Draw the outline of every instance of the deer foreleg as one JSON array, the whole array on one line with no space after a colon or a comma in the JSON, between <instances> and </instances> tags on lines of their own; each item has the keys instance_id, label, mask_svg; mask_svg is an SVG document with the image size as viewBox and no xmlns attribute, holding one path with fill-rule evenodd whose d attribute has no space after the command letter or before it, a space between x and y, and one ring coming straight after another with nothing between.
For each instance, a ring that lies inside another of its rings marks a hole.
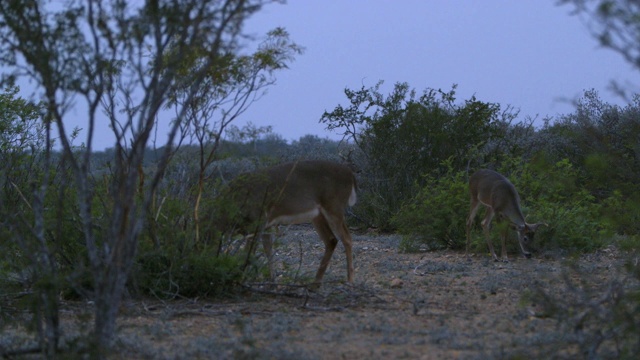
<instances>
[{"instance_id":1,"label":"deer foreleg","mask_svg":"<svg viewBox=\"0 0 640 360\"><path fill-rule=\"evenodd\" d=\"M482 225L487 244L494 261L499 261L492 244L491 237L490 238L491 222L494 216L494 212L492 208L488 208L486 215L481 224Z\"/></svg>"},{"instance_id":2,"label":"deer foreleg","mask_svg":"<svg viewBox=\"0 0 640 360\"><path fill-rule=\"evenodd\" d=\"M477 213L480 203L476 198L472 197L471 200L471 207L470 214L467 220L466 225L466 246L465 255L469 260L469 250L471 239L471 230L473 225L473 221Z\"/></svg>"},{"instance_id":3,"label":"deer foreleg","mask_svg":"<svg viewBox=\"0 0 640 360\"><path fill-rule=\"evenodd\" d=\"M506 224L502 224L500 231L501 241L501 257L503 262L508 262L509 260L508 259L506 247L506 241L508 228Z\"/></svg>"}]
</instances>

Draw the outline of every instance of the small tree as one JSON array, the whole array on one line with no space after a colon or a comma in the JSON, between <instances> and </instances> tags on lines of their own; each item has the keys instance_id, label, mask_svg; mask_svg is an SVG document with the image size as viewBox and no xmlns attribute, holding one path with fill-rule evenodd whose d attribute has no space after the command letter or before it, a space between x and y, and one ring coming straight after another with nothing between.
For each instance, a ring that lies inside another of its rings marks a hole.
<instances>
[{"instance_id":1,"label":"small tree","mask_svg":"<svg viewBox=\"0 0 640 360\"><path fill-rule=\"evenodd\" d=\"M196 200L194 208L194 220L196 228L196 242L199 242L199 210L205 184L207 169L215 159L224 132L235 119L247 110L249 106L265 94L267 88L275 83L274 71L287 68L287 62L292 60L295 54L299 54L302 50L299 46L289 40L288 33L280 27L269 32L266 40L261 43L255 53L249 55L223 54L213 65L208 62L208 49L204 48L193 52L193 56L186 59L179 72L189 80L189 73L200 72L204 74L204 79L196 89L190 82L177 82L172 91L172 100L168 105L173 107L178 111L185 108L185 119L183 132L191 137L191 142L195 142L199 150L198 178ZM270 127L264 129L249 125L245 128L247 136L256 140L260 133L270 131Z\"/></svg>"},{"instance_id":2,"label":"small tree","mask_svg":"<svg viewBox=\"0 0 640 360\"><path fill-rule=\"evenodd\" d=\"M12 77L25 76L34 81L44 104L45 124L55 126L64 159L74 174L80 222L93 283L95 307L95 342L98 352L109 347L114 337L116 316L137 248L137 239L142 230L153 195L169 160L175 140L185 125L189 108L184 105L180 106L168 131L165 150L148 182L144 185L140 179L147 144L157 125L156 121L176 84L188 84L182 104L190 104L207 78L208 70L228 55L239 51L244 21L271 0L196 0L129 2L117 0L69 0L64 6L36 0L0 1L0 64L12 70ZM92 178L91 160L97 123L101 121L108 121L115 141L112 171L104 214L94 214L95 187ZM74 148L68 126L71 108L82 102L86 110L86 135L81 148ZM39 240L44 243L44 213L36 211L33 228ZM195 57L194 51L201 60L199 67L192 72L183 72L185 62ZM41 204L46 192L46 181L41 181L34 194L34 202ZM44 297L56 296L49 292L41 292ZM44 249L43 256L48 257L50 253Z\"/></svg>"},{"instance_id":3,"label":"small tree","mask_svg":"<svg viewBox=\"0 0 640 360\"><path fill-rule=\"evenodd\" d=\"M9 84L0 98L0 220L0 253L8 255L0 258L0 273L5 283L3 271L27 274L27 281L33 283L36 289L36 296L31 297L34 313L32 325L36 330L39 342L44 345L41 353L51 357L55 352L59 336L58 325L58 310L59 304L56 293L58 278L56 265L53 257L54 253L45 237L45 225L44 214L45 208L44 193L50 181L49 168L46 161L50 154L49 140L46 136L44 124L39 121L42 108L17 96L19 89ZM40 188L32 189L33 183L41 183ZM0 302L0 308L5 308ZM21 256L14 256L19 252Z\"/></svg>"}]
</instances>

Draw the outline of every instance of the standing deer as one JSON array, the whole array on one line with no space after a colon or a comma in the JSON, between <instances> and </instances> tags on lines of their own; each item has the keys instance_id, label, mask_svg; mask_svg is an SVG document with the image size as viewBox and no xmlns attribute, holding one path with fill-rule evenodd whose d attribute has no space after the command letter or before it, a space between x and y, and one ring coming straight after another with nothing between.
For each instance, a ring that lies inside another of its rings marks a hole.
<instances>
[{"instance_id":1,"label":"standing deer","mask_svg":"<svg viewBox=\"0 0 640 360\"><path fill-rule=\"evenodd\" d=\"M506 177L492 170L484 169L476 172L469 178L469 184L471 199L471 208L469 217L466 224L466 252L467 258L470 244L470 234L474 219L481 204L488 208L485 217L481 223L489 249L495 261L499 261L494 250L490 237L491 221L496 214L499 222L508 221L510 226L516 230L520 247L525 257L530 258L532 254L525 249L524 244L532 241L536 230L543 223L532 224L526 223L520 207L520 198L514 186ZM501 230L501 238L502 246L501 255L503 261L508 262L506 247L507 226L503 226Z\"/></svg>"},{"instance_id":2,"label":"standing deer","mask_svg":"<svg viewBox=\"0 0 640 360\"><path fill-rule=\"evenodd\" d=\"M286 163L239 176L229 184L228 194L235 212L233 216L236 231L247 235L253 233L262 235L264 249L271 269L272 235L264 232L270 227L282 224L295 224L311 222L325 245L325 251L315 278L315 284L319 286L339 239L344 244L347 266L347 279L349 283L353 282L354 271L352 257L352 239L345 222L344 213L347 206L353 206L356 201L356 178L349 167L328 161L309 160ZM229 226L227 219L219 219L227 222L223 226Z\"/></svg>"}]
</instances>

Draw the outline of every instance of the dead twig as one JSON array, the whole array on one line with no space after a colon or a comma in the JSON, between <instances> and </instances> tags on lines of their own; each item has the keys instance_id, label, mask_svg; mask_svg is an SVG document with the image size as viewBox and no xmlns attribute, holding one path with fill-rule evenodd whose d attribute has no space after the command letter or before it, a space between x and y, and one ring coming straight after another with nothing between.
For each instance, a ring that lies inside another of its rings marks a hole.
<instances>
[{"instance_id":1,"label":"dead twig","mask_svg":"<svg viewBox=\"0 0 640 360\"><path fill-rule=\"evenodd\" d=\"M7 350L2 349L0 352L0 356L4 359L11 359L17 357L33 354L43 353L43 348L39 346L33 346L35 347L17 349Z\"/></svg>"}]
</instances>

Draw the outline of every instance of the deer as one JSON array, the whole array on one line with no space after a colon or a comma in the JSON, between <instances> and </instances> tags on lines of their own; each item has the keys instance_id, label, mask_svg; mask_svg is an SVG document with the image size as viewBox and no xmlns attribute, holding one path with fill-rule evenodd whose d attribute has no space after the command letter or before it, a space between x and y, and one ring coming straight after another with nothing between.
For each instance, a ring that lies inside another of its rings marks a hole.
<instances>
[{"instance_id":1,"label":"deer","mask_svg":"<svg viewBox=\"0 0 640 360\"><path fill-rule=\"evenodd\" d=\"M518 235L518 241L523 255L527 258L531 258L531 253L525 249L525 245L533 240L536 231L540 225L547 225L543 223L530 224L526 222L521 209L519 195L514 185L504 176L497 172L487 169L483 169L476 172L469 178L470 202L470 214L466 223L466 250L465 254L469 259L470 234L474 219L480 206L483 205L487 207L487 212L481 223L488 246L494 261L499 261L494 250L490 237L491 222L496 214L499 222L508 222L508 226L501 226L501 253L502 261L508 262L506 247L506 239L508 227L514 228Z\"/></svg>"},{"instance_id":2,"label":"deer","mask_svg":"<svg viewBox=\"0 0 640 360\"><path fill-rule=\"evenodd\" d=\"M352 254L352 238L345 221L345 208L355 205L357 198L356 194L357 186L355 175L349 167L334 162L317 160L307 160L286 163L240 175L230 182L226 193L231 202L233 217L233 231L246 235L257 234L261 236L270 274L272 277L272 254L273 234L266 231L278 225L288 225L306 223L312 223L317 233L324 244L325 250L315 277L312 288L320 285L338 242L343 244L346 256L347 274L347 282L353 284L354 272ZM227 219L218 219L228 227L230 223Z\"/></svg>"}]
</instances>

